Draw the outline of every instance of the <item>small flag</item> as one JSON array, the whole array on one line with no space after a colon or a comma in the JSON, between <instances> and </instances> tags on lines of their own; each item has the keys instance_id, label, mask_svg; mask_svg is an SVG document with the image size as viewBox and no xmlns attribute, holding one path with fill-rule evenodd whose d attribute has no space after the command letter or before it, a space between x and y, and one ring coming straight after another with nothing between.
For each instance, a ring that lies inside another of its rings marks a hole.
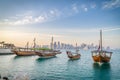
<instances>
[{"instance_id":1,"label":"small flag","mask_svg":"<svg viewBox=\"0 0 120 80\"><path fill-rule=\"evenodd\" d=\"M100 46L99 44L98 51L100 51Z\"/></svg>"}]
</instances>

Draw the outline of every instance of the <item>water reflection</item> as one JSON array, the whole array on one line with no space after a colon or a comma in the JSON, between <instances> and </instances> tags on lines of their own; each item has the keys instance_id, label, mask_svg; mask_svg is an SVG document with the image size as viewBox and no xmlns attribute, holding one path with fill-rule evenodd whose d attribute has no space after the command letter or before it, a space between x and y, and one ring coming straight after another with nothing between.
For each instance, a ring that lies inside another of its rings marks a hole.
<instances>
[{"instance_id":1,"label":"water reflection","mask_svg":"<svg viewBox=\"0 0 120 80\"><path fill-rule=\"evenodd\" d=\"M79 59L70 59L67 61L77 61L81 59Z\"/></svg>"},{"instance_id":2,"label":"water reflection","mask_svg":"<svg viewBox=\"0 0 120 80\"><path fill-rule=\"evenodd\" d=\"M111 68L110 63L105 63L101 64L97 63L93 63L93 67L95 80L111 80Z\"/></svg>"},{"instance_id":3,"label":"water reflection","mask_svg":"<svg viewBox=\"0 0 120 80\"><path fill-rule=\"evenodd\" d=\"M54 57L46 58L40 58L40 57L35 60L38 62L40 62L50 60L58 57L54 56Z\"/></svg>"},{"instance_id":4,"label":"water reflection","mask_svg":"<svg viewBox=\"0 0 120 80\"><path fill-rule=\"evenodd\" d=\"M17 56L17 55L12 59L16 59L14 60L22 58L28 58L33 56Z\"/></svg>"},{"instance_id":5,"label":"water reflection","mask_svg":"<svg viewBox=\"0 0 120 80\"><path fill-rule=\"evenodd\" d=\"M110 69L110 63L103 63L101 64L97 63L93 63L93 67L96 69Z\"/></svg>"},{"instance_id":6,"label":"water reflection","mask_svg":"<svg viewBox=\"0 0 120 80\"><path fill-rule=\"evenodd\" d=\"M72 72L75 71L76 73L76 71L74 70L79 69L79 62L81 61L77 60L73 60L69 59L67 62L67 67L68 71ZM73 66L73 64L74 64L74 65ZM72 71L72 70L73 70L73 71Z\"/></svg>"}]
</instances>

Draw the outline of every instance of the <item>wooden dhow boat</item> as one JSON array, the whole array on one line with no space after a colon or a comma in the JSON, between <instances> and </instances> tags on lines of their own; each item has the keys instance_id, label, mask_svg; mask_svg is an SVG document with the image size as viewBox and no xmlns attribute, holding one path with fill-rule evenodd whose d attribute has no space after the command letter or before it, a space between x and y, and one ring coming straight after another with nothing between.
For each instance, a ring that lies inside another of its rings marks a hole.
<instances>
[{"instance_id":1,"label":"wooden dhow boat","mask_svg":"<svg viewBox=\"0 0 120 80\"><path fill-rule=\"evenodd\" d=\"M53 38L52 36L51 49L49 50L43 50L35 51L36 55L40 56L42 58L48 58L56 56L57 54L61 54L60 50L54 50L53 47Z\"/></svg>"},{"instance_id":2,"label":"wooden dhow boat","mask_svg":"<svg viewBox=\"0 0 120 80\"><path fill-rule=\"evenodd\" d=\"M95 63L96 62L102 63L106 63L110 62L111 56L112 56L112 52L106 51L102 49L102 30L100 30L100 42L98 50L91 51L92 53L92 57Z\"/></svg>"},{"instance_id":3,"label":"wooden dhow boat","mask_svg":"<svg viewBox=\"0 0 120 80\"><path fill-rule=\"evenodd\" d=\"M34 44L33 48L29 48L28 44L29 46L29 42L27 42L26 47L27 48L16 48L13 50L12 50L16 55L21 56L28 56L35 55L35 44L36 46L35 40L37 39L34 39Z\"/></svg>"},{"instance_id":4,"label":"wooden dhow boat","mask_svg":"<svg viewBox=\"0 0 120 80\"><path fill-rule=\"evenodd\" d=\"M53 51L47 50L40 50L42 51L38 51L34 52L37 53L35 54L41 57L42 58L48 58L56 56L57 53Z\"/></svg>"},{"instance_id":5,"label":"wooden dhow boat","mask_svg":"<svg viewBox=\"0 0 120 80\"><path fill-rule=\"evenodd\" d=\"M29 48L18 48L12 51L18 56L28 56L35 55L35 50L34 52L31 48L27 49Z\"/></svg>"},{"instance_id":6,"label":"wooden dhow boat","mask_svg":"<svg viewBox=\"0 0 120 80\"><path fill-rule=\"evenodd\" d=\"M70 51L66 51L68 58L73 59L79 59L81 55L80 54L78 49L77 48L77 43L76 46L76 52L74 53Z\"/></svg>"}]
</instances>

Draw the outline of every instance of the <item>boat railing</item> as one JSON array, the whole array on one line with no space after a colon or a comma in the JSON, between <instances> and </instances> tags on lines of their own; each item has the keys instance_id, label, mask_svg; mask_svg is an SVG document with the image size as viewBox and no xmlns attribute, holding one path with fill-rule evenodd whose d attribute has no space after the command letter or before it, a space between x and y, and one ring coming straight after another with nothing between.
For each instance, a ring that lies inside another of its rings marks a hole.
<instances>
[{"instance_id":1,"label":"boat railing","mask_svg":"<svg viewBox=\"0 0 120 80\"><path fill-rule=\"evenodd\" d=\"M17 47L13 49L16 51L34 51L34 49L30 48L17 48Z\"/></svg>"},{"instance_id":2,"label":"boat railing","mask_svg":"<svg viewBox=\"0 0 120 80\"><path fill-rule=\"evenodd\" d=\"M105 51L101 51L95 50L96 51L92 51L92 56L97 55L95 56L100 55L104 57L111 57L112 56L112 52Z\"/></svg>"}]
</instances>

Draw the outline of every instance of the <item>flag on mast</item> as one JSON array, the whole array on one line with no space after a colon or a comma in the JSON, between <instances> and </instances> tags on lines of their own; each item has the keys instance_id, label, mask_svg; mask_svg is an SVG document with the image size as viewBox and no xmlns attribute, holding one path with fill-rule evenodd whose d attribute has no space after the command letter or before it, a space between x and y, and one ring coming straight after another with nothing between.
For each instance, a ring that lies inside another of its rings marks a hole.
<instances>
[{"instance_id":1,"label":"flag on mast","mask_svg":"<svg viewBox=\"0 0 120 80\"><path fill-rule=\"evenodd\" d=\"M100 51L100 40L99 43L98 51Z\"/></svg>"}]
</instances>

